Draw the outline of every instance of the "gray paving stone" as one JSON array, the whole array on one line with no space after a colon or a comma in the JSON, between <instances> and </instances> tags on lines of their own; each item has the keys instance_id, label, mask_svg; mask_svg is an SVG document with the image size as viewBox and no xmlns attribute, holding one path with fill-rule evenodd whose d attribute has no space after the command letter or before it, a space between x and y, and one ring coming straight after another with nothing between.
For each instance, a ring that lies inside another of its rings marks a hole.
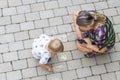
<instances>
[{"instance_id":1,"label":"gray paving stone","mask_svg":"<svg viewBox=\"0 0 120 80\"><path fill-rule=\"evenodd\" d=\"M101 80L100 76L93 76L91 77L87 77L87 80Z\"/></svg>"},{"instance_id":2,"label":"gray paving stone","mask_svg":"<svg viewBox=\"0 0 120 80\"><path fill-rule=\"evenodd\" d=\"M49 72L45 69L39 66L38 65L37 70L38 75L42 75L40 76L46 75L51 73L53 72Z\"/></svg>"},{"instance_id":3,"label":"gray paving stone","mask_svg":"<svg viewBox=\"0 0 120 80\"><path fill-rule=\"evenodd\" d=\"M108 8L107 2L103 1L105 2L99 2L95 3L95 7L97 10L104 9ZM101 5L102 5L102 6L101 7Z\"/></svg>"},{"instance_id":4,"label":"gray paving stone","mask_svg":"<svg viewBox=\"0 0 120 80\"><path fill-rule=\"evenodd\" d=\"M36 0L22 0L23 4L31 4L36 2Z\"/></svg>"},{"instance_id":5,"label":"gray paving stone","mask_svg":"<svg viewBox=\"0 0 120 80\"><path fill-rule=\"evenodd\" d=\"M61 16L69 14L68 13L66 8L57 8L59 9L54 9L54 12L55 16Z\"/></svg>"},{"instance_id":6,"label":"gray paving stone","mask_svg":"<svg viewBox=\"0 0 120 80\"><path fill-rule=\"evenodd\" d=\"M31 11L30 9L30 5L22 5L24 6L20 6L16 7L17 11L18 14L25 13L27 13Z\"/></svg>"},{"instance_id":7,"label":"gray paving stone","mask_svg":"<svg viewBox=\"0 0 120 80\"><path fill-rule=\"evenodd\" d=\"M120 25L118 24L116 25L114 25L114 27L115 33L119 33L120 29L119 28Z\"/></svg>"},{"instance_id":8,"label":"gray paving stone","mask_svg":"<svg viewBox=\"0 0 120 80\"><path fill-rule=\"evenodd\" d=\"M59 39L63 42L67 42L67 38L66 34L57 34L59 35L54 35L55 38Z\"/></svg>"},{"instance_id":9,"label":"gray paving stone","mask_svg":"<svg viewBox=\"0 0 120 80\"><path fill-rule=\"evenodd\" d=\"M67 65L69 70L73 69L77 69L82 67L81 61L79 59L77 60L67 61Z\"/></svg>"},{"instance_id":10,"label":"gray paving stone","mask_svg":"<svg viewBox=\"0 0 120 80\"><path fill-rule=\"evenodd\" d=\"M96 58L97 64L101 64L108 63L111 61L110 56L111 55L107 54L105 55L97 56Z\"/></svg>"},{"instance_id":11,"label":"gray paving stone","mask_svg":"<svg viewBox=\"0 0 120 80\"><path fill-rule=\"evenodd\" d=\"M91 2L90 4L85 4L81 5L81 9L84 10L95 10L94 6Z\"/></svg>"},{"instance_id":12,"label":"gray paving stone","mask_svg":"<svg viewBox=\"0 0 120 80\"><path fill-rule=\"evenodd\" d=\"M69 71L63 72L61 73L63 78L63 80L72 80L77 78L77 75L75 70L71 70L73 71Z\"/></svg>"},{"instance_id":13,"label":"gray paving stone","mask_svg":"<svg viewBox=\"0 0 120 80\"><path fill-rule=\"evenodd\" d=\"M20 24L20 29L23 30L29 30L34 29L34 23L32 22L25 22Z\"/></svg>"},{"instance_id":14,"label":"gray paving stone","mask_svg":"<svg viewBox=\"0 0 120 80\"><path fill-rule=\"evenodd\" d=\"M28 66L28 67L32 67L39 66L39 59L37 60L34 58L29 58L28 60L27 58Z\"/></svg>"},{"instance_id":15,"label":"gray paving stone","mask_svg":"<svg viewBox=\"0 0 120 80\"><path fill-rule=\"evenodd\" d=\"M3 63L1 64L0 65L0 73L11 71L12 71L12 65L9 63Z\"/></svg>"},{"instance_id":16,"label":"gray paving stone","mask_svg":"<svg viewBox=\"0 0 120 80\"><path fill-rule=\"evenodd\" d=\"M111 59L112 61L116 61L120 60L120 52L116 52L111 54L110 53Z\"/></svg>"},{"instance_id":17,"label":"gray paving stone","mask_svg":"<svg viewBox=\"0 0 120 80\"><path fill-rule=\"evenodd\" d=\"M35 30L30 30L29 32L30 38L35 38L39 36L39 35L43 33L43 30L41 29L33 29Z\"/></svg>"},{"instance_id":18,"label":"gray paving stone","mask_svg":"<svg viewBox=\"0 0 120 80\"><path fill-rule=\"evenodd\" d=\"M119 34L116 34L116 43L120 42L119 41ZM117 46L116 48L118 49Z\"/></svg>"},{"instance_id":19,"label":"gray paving stone","mask_svg":"<svg viewBox=\"0 0 120 80\"><path fill-rule=\"evenodd\" d=\"M65 61L72 60L72 56L70 52L61 52L63 53L58 53L58 61Z\"/></svg>"},{"instance_id":20,"label":"gray paving stone","mask_svg":"<svg viewBox=\"0 0 120 80\"><path fill-rule=\"evenodd\" d=\"M114 63L110 63L106 64L106 66L107 72L111 72L120 70L120 67L119 62L112 62Z\"/></svg>"},{"instance_id":21,"label":"gray paving stone","mask_svg":"<svg viewBox=\"0 0 120 80\"><path fill-rule=\"evenodd\" d=\"M54 18L50 18L49 21L50 26L54 26L63 24L62 18L60 17L56 17Z\"/></svg>"},{"instance_id":22,"label":"gray paving stone","mask_svg":"<svg viewBox=\"0 0 120 80\"><path fill-rule=\"evenodd\" d=\"M0 25L4 25L11 24L11 21L9 16L5 17L1 17L0 20Z\"/></svg>"},{"instance_id":23,"label":"gray paving stone","mask_svg":"<svg viewBox=\"0 0 120 80\"><path fill-rule=\"evenodd\" d=\"M37 3L35 4L31 4L31 8L32 12L41 11L41 10L45 10L44 4L42 3Z\"/></svg>"},{"instance_id":24,"label":"gray paving stone","mask_svg":"<svg viewBox=\"0 0 120 80\"><path fill-rule=\"evenodd\" d=\"M21 41L17 42L15 42L9 43L9 47L10 51L12 51L24 49L23 44L23 42Z\"/></svg>"},{"instance_id":25,"label":"gray paving stone","mask_svg":"<svg viewBox=\"0 0 120 80\"><path fill-rule=\"evenodd\" d=\"M98 65L97 66L93 66L91 67L92 71L92 72L94 75L106 73L106 70L104 65Z\"/></svg>"},{"instance_id":26,"label":"gray paving stone","mask_svg":"<svg viewBox=\"0 0 120 80\"><path fill-rule=\"evenodd\" d=\"M86 0L87 3L93 2L97 2L101 0Z\"/></svg>"},{"instance_id":27,"label":"gray paving stone","mask_svg":"<svg viewBox=\"0 0 120 80\"><path fill-rule=\"evenodd\" d=\"M115 74L116 73L106 73L108 74L103 74L101 75L102 79L103 80L117 80Z\"/></svg>"},{"instance_id":28,"label":"gray paving stone","mask_svg":"<svg viewBox=\"0 0 120 80\"><path fill-rule=\"evenodd\" d=\"M76 44L76 43L72 41L73 42L67 42L63 44L64 46L64 51L74 50L77 49Z\"/></svg>"},{"instance_id":29,"label":"gray paving stone","mask_svg":"<svg viewBox=\"0 0 120 80\"><path fill-rule=\"evenodd\" d=\"M96 65L96 61L95 58L83 58L81 59L82 63L82 66L85 67L92 66Z\"/></svg>"},{"instance_id":30,"label":"gray paving stone","mask_svg":"<svg viewBox=\"0 0 120 80\"><path fill-rule=\"evenodd\" d=\"M72 41L77 39L76 35L75 37L76 33L74 32L69 32L71 33L67 33L67 35L68 41Z\"/></svg>"},{"instance_id":31,"label":"gray paving stone","mask_svg":"<svg viewBox=\"0 0 120 80\"><path fill-rule=\"evenodd\" d=\"M10 53L5 53L3 54L3 58L4 62L12 61L17 60L18 60L17 52L8 52Z\"/></svg>"},{"instance_id":32,"label":"gray paving stone","mask_svg":"<svg viewBox=\"0 0 120 80\"><path fill-rule=\"evenodd\" d=\"M85 58L84 57L83 53L79 52L81 51L76 50L72 50L72 53L73 59Z\"/></svg>"},{"instance_id":33,"label":"gray paving stone","mask_svg":"<svg viewBox=\"0 0 120 80\"><path fill-rule=\"evenodd\" d=\"M18 15L16 15L11 17L12 21L12 23L20 23L25 21L25 16L22 14Z\"/></svg>"},{"instance_id":34,"label":"gray paving stone","mask_svg":"<svg viewBox=\"0 0 120 80\"><path fill-rule=\"evenodd\" d=\"M0 74L0 80L8 80L6 78L6 74L5 73L1 73L3 74Z\"/></svg>"},{"instance_id":35,"label":"gray paving stone","mask_svg":"<svg viewBox=\"0 0 120 80\"><path fill-rule=\"evenodd\" d=\"M0 34L4 34L5 32L5 27L4 26L0 26Z\"/></svg>"},{"instance_id":36,"label":"gray paving stone","mask_svg":"<svg viewBox=\"0 0 120 80\"><path fill-rule=\"evenodd\" d=\"M75 11L80 11L80 6L78 5L74 6L67 7L68 11L69 14L73 14Z\"/></svg>"},{"instance_id":37,"label":"gray paving stone","mask_svg":"<svg viewBox=\"0 0 120 80\"><path fill-rule=\"evenodd\" d=\"M62 80L61 74L59 73L55 73L57 74L53 74L47 75L47 80Z\"/></svg>"},{"instance_id":38,"label":"gray paving stone","mask_svg":"<svg viewBox=\"0 0 120 80\"><path fill-rule=\"evenodd\" d=\"M87 80L84 78L80 79L74 79L77 80Z\"/></svg>"},{"instance_id":39,"label":"gray paving stone","mask_svg":"<svg viewBox=\"0 0 120 80\"><path fill-rule=\"evenodd\" d=\"M50 26L49 25L48 20L47 19L43 19L41 20L36 20L35 23L35 28L42 28Z\"/></svg>"},{"instance_id":40,"label":"gray paving stone","mask_svg":"<svg viewBox=\"0 0 120 80\"><path fill-rule=\"evenodd\" d=\"M21 71L19 69L18 71L14 71L10 72L7 73L7 80L17 80L22 79ZM14 76L14 77L13 78L13 76Z\"/></svg>"},{"instance_id":41,"label":"gray paving stone","mask_svg":"<svg viewBox=\"0 0 120 80\"><path fill-rule=\"evenodd\" d=\"M72 23L72 16L70 15L65 15L67 16L63 16L63 22L66 23Z\"/></svg>"},{"instance_id":42,"label":"gray paving stone","mask_svg":"<svg viewBox=\"0 0 120 80\"><path fill-rule=\"evenodd\" d=\"M47 76L41 76L37 77L31 79L33 80L47 80L46 77Z\"/></svg>"},{"instance_id":43,"label":"gray paving stone","mask_svg":"<svg viewBox=\"0 0 120 80\"><path fill-rule=\"evenodd\" d=\"M24 48L27 49L32 48L32 46L31 46L33 42L33 40L25 40L24 42L23 40Z\"/></svg>"},{"instance_id":44,"label":"gray paving stone","mask_svg":"<svg viewBox=\"0 0 120 80\"><path fill-rule=\"evenodd\" d=\"M0 3L0 8L4 8L8 7L8 5L7 0L1 0Z\"/></svg>"},{"instance_id":45,"label":"gray paving stone","mask_svg":"<svg viewBox=\"0 0 120 80\"><path fill-rule=\"evenodd\" d=\"M37 2L45 2L50 0L37 0Z\"/></svg>"},{"instance_id":46,"label":"gray paving stone","mask_svg":"<svg viewBox=\"0 0 120 80\"><path fill-rule=\"evenodd\" d=\"M13 61L12 64L14 70L22 69L27 68L27 61L24 59L21 60Z\"/></svg>"},{"instance_id":47,"label":"gray paving stone","mask_svg":"<svg viewBox=\"0 0 120 80\"><path fill-rule=\"evenodd\" d=\"M48 9L52 9L60 7L58 6L58 2L54 0L55 1L51 1L45 2L45 8Z\"/></svg>"},{"instance_id":48,"label":"gray paving stone","mask_svg":"<svg viewBox=\"0 0 120 80\"><path fill-rule=\"evenodd\" d=\"M1 35L0 38L0 42L2 43L13 42L14 40L14 35L12 34L7 34L5 35Z\"/></svg>"},{"instance_id":49,"label":"gray paving stone","mask_svg":"<svg viewBox=\"0 0 120 80\"><path fill-rule=\"evenodd\" d=\"M113 16L117 15L117 10L114 8L109 9L103 10L104 14L108 16Z\"/></svg>"},{"instance_id":50,"label":"gray paving stone","mask_svg":"<svg viewBox=\"0 0 120 80\"><path fill-rule=\"evenodd\" d=\"M51 65L53 66L53 70L54 72L58 72L67 71L67 66L65 62L61 62L63 63L58 63Z\"/></svg>"},{"instance_id":51,"label":"gray paving stone","mask_svg":"<svg viewBox=\"0 0 120 80\"><path fill-rule=\"evenodd\" d=\"M23 31L25 32L19 32L14 34L15 36L15 40L17 41L29 39L28 31Z\"/></svg>"},{"instance_id":52,"label":"gray paving stone","mask_svg":"<svg viewBox=\"0 0 120 80\"><path fill-rule=\"evenodd\" d=\"M0 63L4 62L3 61L2 54L0 54Z\"/></svg>"},{"instance_id":53,"label":"gray paving stone","mask_svg":"<svg viewBox=\"0 0 120 80\"><path fill-rule=\"evenodd\" d=\"M43 11L40 11L40 17L41 19L50 18L54 17L54 15L53 10L47 10Z\"/></svg>"},{"instance_id":54,"label":"gray paving stone","mask_svg":"<svg viewBox=\"0 0 120 80\"><path fill-rule=\"evenodd\" d=\"M59 34L60 33L71 32L72 30L71 25L67 24L68 25L61 25L57 27L58 29Z\"/></svg>"},{"instance_id":55,"label":"gray paving stone","mask_svg":"<svg viewBox=\"0 0 120 80\"><path fill-rule=\"evenodd\" d=\"M120 76L118 75L120 75L120 71L117 71L116 74L117 80L120 80Z\"/></svg>"},{"instance_id":56,"label":"gray paving stone","mask_svg":"<svg viewBox=\"0 0 120 80\"><path fill-rule=\"evenodd\" d=\"M79 4L84 4L85 2L85 0L79 0L81 1L77 0L72 0L72 2L74 5Z\"/></svg>"},{"instance_id":57,"label":"gray paving stone","mask_svg":"<svg viewBox=\"0 0 120 80\"><path fill-rule=\"evenodd\" d=\"M0 9L0 17L1 17L3 13L2 14L2 9Z\"/></svg>"},{"instance_id":58,"label":"gray paving stone","mask_svg":"<svg viewBox=\"0 0 120 80\"><path fill-rule=\"evenodd\" d=\"M109 0L108 2L108 6L111 7L115 7L120 6L119 3L120 5L120 1L118 0Z\"/></svg>"},{"instance_id":59,"label":"gray paving stone","mask_svg":"<svg viewBox=\"0 0 120 80\"><path fill-rule=\"evenodd\" d=\"M36 68L26 68L28 69L24 69L22 70L23 78L25 78L33 77L37 76L37 73Z\"/></svg>"},{"instance_id":60,"label":"gray paving stone","mask_svg":"<svg viewBox=\"0 0 120 80\"><path fill-rule=\"evenodd\" d=\"M114 15L113 20L115 24L119 24L120 22L117 20L120 20L120 16L115 16Z\"/></svg>"},{"instance_id":61,"label":"gray paving stone","mask_svg":"<svg viewBox=\"0 0 120 80\"><path fill-rule=\"evenodd\" d=\"M52 64L59 62L58 61L58 57L56 56L52 58L49 63Z\"/></svg>"},{"instance_id":62,"label":"gray paving stone","mask_svg":"<svg viewBox=\"0 0 120 80\"><path fill-rule=\"evenodd\" d=\"M49 28L44 28L44 33L48 35L53 35L58 34L57 27L47 27Z\"/></svg>"},{"instance_id":63,"label":"gray paving stone","mask_svg":"<svg viewBox=\"0 0 120 80\"><path fill-rule=\"evenodd\" d=\"M6 16L13 15L17 14L16 9L17 8L13 7L11 8L4 8L3 11L3 16Z\"/></svg>"},{"instance_id":64,"label":"gray paving stone","mask_svg":"<svg viewBox=\"0 0 120 80\"><path fill-rule=\"evenodd\" d=\"M19 32L20 31L20 27L19 24L13 24L5 26L6 32L7 33Z\"/></svg>"},{"instance_id":65,"label":"gray paving stone","mask_svg":"<svg viewBox=\"0 0 120 80\"><path fill-rule=\"evenodd\" d=\"M34 57L33 56L31 52L33 50L29 49L26 49L28 50L22 50L18 51L18 55L19 59L22 59Z\"/></svg>"},{"instance_id":66,"label":"gray paving stone","mask_svg":"<svg viewBox=\"0 0 120 80\"><path fill-rule=\"evenodd\" d=\"M8 0L8 3L10 7L17 6L18 6L22 5L22 1L20 0Z\"/></svg>"},{"instance_id":67,"label":"gray paving stone","mask_svg":"<svg viewBox=\"0 0 120 80\"><path fill-rule=\"evenodd\" d=\"M67 0L58 0L59 5L60 7L64 7L72 5L72 1L70 0L65 1Z\"/></svg>"},{"instance_id":68,"label":"gray paving stone","mask_svg":"<svg viewBox=\"0 0 120 80\"><path fill-rule=\"evenodd\" d=\"M1 44L0 47L0 53L7 52L9 51L8 44Z\"/></svg>"},{"instance_id":69,"label":"gray paving stone","mask_svg":"<svg viewBox=\"0 0 120 80\"><path fill-rule=\"evenodd\" d=\"M120 13L120 7L115 8L117 9L119 15Z\"/></svg>"},{"instance_id":70,"label":"gray paving stone","mask_svg":"<svg viewBox=\"0 0 120 80\"><path fill-rule=\"evenodd\" d=\"M28 21L39 20L40 19L39 14L40 13L37 12L33 13L29 13L25 15L26 17L27 22Z\"/></svg>"},{"instance_id":71,"label":"gray paving stone","mask_svg":"<svg viewBox=\"0 0 120 80\"><path fill-rule=\"evenodd\" d=\"M77 69L78 78L82 78L87 77L92 75L90 68L89 67L87 68L83 68Z\"/></svg>"}]
</instances>

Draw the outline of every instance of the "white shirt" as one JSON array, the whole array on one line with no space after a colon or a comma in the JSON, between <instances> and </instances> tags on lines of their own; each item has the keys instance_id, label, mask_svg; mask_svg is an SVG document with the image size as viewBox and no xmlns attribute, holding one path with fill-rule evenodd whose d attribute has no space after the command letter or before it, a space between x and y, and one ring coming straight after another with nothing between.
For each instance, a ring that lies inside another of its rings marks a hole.
<instances>
[{"instance_id":1,"label":"white shirt","mask_svg":"<svg viewBox=\"0 0 120 80\"><path fill-rule=\"evenodd\" d=\"M42 64L47 64L48 61L51 56L50 52L45 48L46 44L50 42L51 41L50 37L44 34L41 34L39 37L39 38L34 39L34 41L32 47L32 52L33 56L37 59L40 59L39 63Z\"/></svg>"}]
</instances>

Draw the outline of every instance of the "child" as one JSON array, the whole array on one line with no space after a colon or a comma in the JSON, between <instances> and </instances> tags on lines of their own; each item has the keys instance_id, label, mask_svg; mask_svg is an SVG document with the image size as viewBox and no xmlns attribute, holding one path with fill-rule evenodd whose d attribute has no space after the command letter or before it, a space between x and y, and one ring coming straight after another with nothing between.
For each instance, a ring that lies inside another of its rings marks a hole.
<instances>
[{"instance_id":1,"label":"child","mask_svg":"<svg viewBox=\"0 0 120 80\"><path fill-rule=\"evenodd\" d=\"M81 11L79 12L75 12L73 15L73 21L75 22L73 22L75 29L75 30L77 34L78 39L77 39L79 43L77 43L78 50L84 53L85 53L86 58L87 57L91 57L98 53L104 53L108 51L114 46L115 42L115 34L112 23L111 22L106 16L95 11Z\"/></svg>"},{"instance_id":2,"label":"child","mask_svg":"<svg viewBox=\"0 0 120 80\"><path fill-rule=\"evenodd\" d=\"M37 59L40 59L39 63L41 67L45 68L49 71L52 71L52 67L51 66L47 64L51 58L55 56L57 53L62 52L63 52L64 48L63 44L62 43L59 39L52 39L48 36L44 34L41 34L38 38L34 39L34 40L32 48L32 52L33 56Z\"/></svg>"}]
</instances>

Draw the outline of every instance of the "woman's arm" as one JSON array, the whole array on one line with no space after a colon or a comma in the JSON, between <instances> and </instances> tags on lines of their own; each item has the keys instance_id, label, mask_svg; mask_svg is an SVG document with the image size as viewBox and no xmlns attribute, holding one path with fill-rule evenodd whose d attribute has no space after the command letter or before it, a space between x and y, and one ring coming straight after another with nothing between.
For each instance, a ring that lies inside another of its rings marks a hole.
<instances>
[{"instance_id":1,"label":"woman's arm","mask_svg":"<svg viewBox=\"0 0 120 80\"><path fill-rule=\"evenodd\" d=\"M87 47L85 48L88 48L99 53L104 53L107 49L106 48L102 48L100 51L99 49L96 45L89 44L85 46Z\"/></svg>"},{"instance_id":2,"label":"woman's arm","mask_svg":"<svg viewBox=\"0 0 120 80\"><path fill-rule=\"evenodd\" d=\"M80 27L76 24L76 20L78 15L78 11L76 11L75 13L74 11L73 18L73 25L75 29L77 37L80 39L84 37L82 37L82 33L79 28Z\"/></svg>"},{"instance_id":3,"label":"woman's arm","mask_svg":"<svg viewBox=\"0 0 120 80\"><path fill-rule=\"evenodd\" d=\"M103 47L100 51L97 45L92 45L92 44L89 38L84 38L84 40L88 43L86 44L81 45L83 44L80 45L83 46L88 49L101 53L103 53L108 49L104 48Z\"/></svg>"}]
</instances>

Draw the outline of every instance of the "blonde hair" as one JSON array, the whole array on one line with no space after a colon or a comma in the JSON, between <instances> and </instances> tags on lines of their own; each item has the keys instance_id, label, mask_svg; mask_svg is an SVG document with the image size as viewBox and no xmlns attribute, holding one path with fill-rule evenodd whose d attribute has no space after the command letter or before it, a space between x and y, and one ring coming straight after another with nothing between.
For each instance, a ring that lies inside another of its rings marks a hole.
<instances>
[{"instance_id":1,"label":"blonde hair","mask_svg":"<svg viewBox=\"0 0 120 80\"><path fill-rule=\"evenodd\" d=\"M62 44L61 40L57 39L53 39L53 41L52 39L48 45L48 47L51 51L56 52L63 52L64 48L63 43Z\"/></svg>"},{"instance_id":2,"label":"blonde hair","mask_svg":"<svg viewBox=\"0 0 120 80\"><path fill-rule=\"evenodd\" d=\"M94 14L93 13L95 23L105 23L106 19L105 15L101 14L97 12Z\"/></svg>"}]
</instances>

